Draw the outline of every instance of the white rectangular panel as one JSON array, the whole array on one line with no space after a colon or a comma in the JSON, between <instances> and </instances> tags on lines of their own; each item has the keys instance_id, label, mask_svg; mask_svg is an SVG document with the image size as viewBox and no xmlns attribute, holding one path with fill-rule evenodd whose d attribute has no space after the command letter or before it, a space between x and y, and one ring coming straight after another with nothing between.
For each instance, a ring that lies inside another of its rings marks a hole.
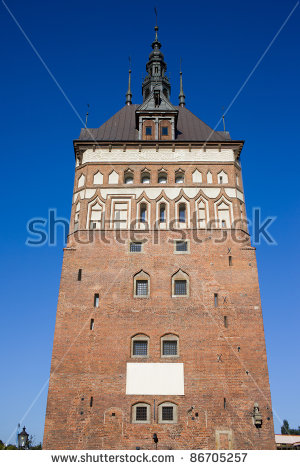
<instances>
[{"instance_id":1,"label":"white rectangular panel","mask_svg":"<svg viewBox=\"0 0 300 470\"><path fill-rule=\"evenodd\" d=\"M184 395L184 367L183 363L127 363L126 384L126 394L131 395Z\"/></svg>"}]
</instances>

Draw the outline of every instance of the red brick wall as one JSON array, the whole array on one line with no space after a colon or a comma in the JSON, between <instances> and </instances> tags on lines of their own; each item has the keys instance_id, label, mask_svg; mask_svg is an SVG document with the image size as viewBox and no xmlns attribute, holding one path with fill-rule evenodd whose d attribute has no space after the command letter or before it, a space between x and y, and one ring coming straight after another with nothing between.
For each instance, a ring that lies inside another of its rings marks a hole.
<instances>
[{"instance_id":1,"label":"red brick wall","mask_svg":"<svg viewBox=\"0 0 300 470\"><path fill-rule=\"evenodd\" d=\"M142 253L128 253L128 244L116 243L113 231L106 233L109 245L97 240L88 244L79 244L71 237L64 255L56 323L45 427L44 449L134 449L138 446L144 449L154 449L153 432L159 436L158 449L216 449L218 431L230 431L233 449L275 449L271 401L255 252L246 236L244 245L238 244L229 237L225 243L216 243L216 238L221 236L221 230L209 232L198 230L203 242L198 244L192 240L193 231L187 231L190 241L190 254L178 255L173 253L173 245L167 242L169 238L178 238L178 234L171 234L167 231L160 232L160 243L155 245L150 235ZM126 362L183 362L185 373L185 396L134 396L125 394L126 374ZM179 268L188 273L190 281L190 298L171 298L171 277ZM144 333L150 337L150 352L148 359L134 359L130 357L130 340L135 333ZM134 299L133 294L133 275L142 269L151 275L151 290L149 299ZM180 354L178 358L162 359L160 355L160 337L166 333L173 333L179 336ZM163 401L172 401L178 405L178 424L157 424L157 406ZM151 424L131 424L131 406L139 401L151 404ZM252 415L254 402L258 402L263 420L262 429L253 426ZM100 293L100 303L98 309L93 306L94 293ZM219 306L214 308L214 293L219 293ZM223 433L218 440L221 447L227 446ZM230 247L233 265L229 266L227 254ZM77 280L78 268L82 268L82 281ZM94 330L90 331L90 318L95 320ZM156 420L153 419L154 398L156 405ZM228 319L228 328L224 328L224 314ZM93 407L88 406L93 395Z\"/></svg>"}]
</instances>

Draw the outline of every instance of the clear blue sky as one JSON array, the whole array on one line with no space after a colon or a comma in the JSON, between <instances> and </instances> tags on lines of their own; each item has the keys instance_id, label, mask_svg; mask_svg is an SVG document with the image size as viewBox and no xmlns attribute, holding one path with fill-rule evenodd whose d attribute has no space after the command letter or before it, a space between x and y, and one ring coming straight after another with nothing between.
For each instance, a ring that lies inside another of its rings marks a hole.
<instances>
[{"instance_id":1,"label":"clear blue sky","mask_svg":"<svg viewBox=\"0 0 300 470\"><path fill-rule=\"evenodd\" d=\"M68 218L70 214L74 169L73 139L78 137L81 126L80 121L4 7L1 2L0 33L2 59L1 86L1 178L3 198L1 220L1 336L0 439L7 440L49 376L62 257L63 239L59 238L57 247L31 248L26 246L26 222L33 217L47 217L48 208L56 208L59 216ZM226 116L226 125L233 139L245 139L246 143L242 155L243 173L248 215L253 207L261 207L263 216L278 216L271 229L278 245L269 247L265 242L257 247L258 262L273 407L281 418L288 418L291 427L300 425L299 395L299 235L299 212L298 193L300 165L299 160L299 6L275 41ZM102 2L97 0L37 1L6 0L7 4L78 112L84 120L86 104L90 104L89 127L97 127L123 106L127 87L128 55L132 56L133 80L133 103L141 103L141 82L153 37L154 16L152 4L138 0ZM178 76L180 55L183 62L184 88L188 108L213 128L222 114L222 106L227 107L295 5L295 0L241 2L232 0L208 2L193 0L186 2L157 0L156 4L159 14L159 35L171 77L172 101L177 105L179 90ZM42 440L47 392L47 386L24 420L27 429L38 441ZM277 433L281 424L274 417Z\"/></svg>"}]
</instances>

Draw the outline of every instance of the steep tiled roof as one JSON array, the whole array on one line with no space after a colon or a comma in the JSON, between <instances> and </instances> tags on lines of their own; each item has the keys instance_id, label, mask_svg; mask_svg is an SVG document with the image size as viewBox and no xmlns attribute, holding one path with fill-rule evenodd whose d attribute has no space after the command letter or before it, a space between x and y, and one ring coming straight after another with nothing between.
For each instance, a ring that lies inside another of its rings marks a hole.
<instances>
[{"instance_id":1,"label":"steep tiled roof","mask_svg":"<svg viewBox=\"0 0 300 470\"><path fill-rule=\"evenodd\" d=\"M138 141L138 132L136 128L136 121L135 112L139 105L126 105L121 109L107 121L98 128L82 129L78 140L91 141ZM231 139L228 133L219 132L215 131L207 125L186 108L177 106L178 112L177 132L176 141L230 141Z\"/></svg>"}]
</instances>

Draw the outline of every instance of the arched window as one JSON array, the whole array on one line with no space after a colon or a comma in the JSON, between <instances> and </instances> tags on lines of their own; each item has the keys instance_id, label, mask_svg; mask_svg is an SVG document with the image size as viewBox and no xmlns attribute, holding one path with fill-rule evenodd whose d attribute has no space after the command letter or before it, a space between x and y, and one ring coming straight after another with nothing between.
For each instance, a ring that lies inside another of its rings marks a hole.
<instances>
[{"instance_id":1,"label":"arched window","mask_svg":"<svg viewBox=\"0 0 300 470\"><path fill-rule=\"evenodd\" d=\"M143 172L141 176L141 183L144 184L149 184L150 182L150 173L148 172Z\"/></svg>"},{"instance_id":2,"label":"arched window","mask_svg":"<svg viewBox=\"0 0 300 470\"><path fill-rule=\"evenodd\" d=\"M133 184L133 172L129 170L127 170L124 175L124 183L127 184Z\"/></svg>"},{"instance_id":3,"label":"arched window","mask_svg":"<svg viewBox=\"0 0 300 470\"><path fill-rule=\"evenodd\" d=\"M147 205L145 203L141 203L140 206L140 222L144 222L144 224L147 220Z\"/></svg>"},{"instance_id":4,"label":"arched window","mask_svg":"<svg viewBox=\"0 0 300 470\"><path fill-rule=\"evenodd\" d=\"M84 186L85 182L85 175L83 174L82 173L78 180L78 188Z\"/></svg>"},{"instance_id":5,"label":"arched window","mask_svg":"<svg viewBox=\"0 0 300 470\"><path fill-rule=\"evenodd\" d=\"M167 334L161 337L161 356L164 357L178 357L179 355L179 339L177 335L171 334Z\"/></svg>"},{"instance_id":6,"label":"arched window","mask_svg":"<svg viewBox=\"0 0 300 470\"><path fill-rule=\"evenodd\" d=\"M188 297L189 295L189 278L188 274L187 274L181 270L178 270L172 277L172 297Z\"/></svg>"},{"instance_id":7,"label":"arched window","mask_svg":"<svg viewBox=\"0 0 300 470\"><path fill-rule=\"evenodd\" d=\"M149 337L143 334L137 334L131 338L131 356L134 357L147 357L149 354Z\"/></svg>"},{"instance_id":8,"label":"arched window","mask_svg":"<svg viewBox=\"0 0 300 470\"><path fill-rule=\"evenodd\" d=\"M179 206L179 222L184 223L186 222L186 204L184 203L180 203Z\"/></svg>"},{"instance_id":9,"label":"arched window","mask_svg":"<svg viewBox=\"0 0 300 470\"><path fill-rule=\"evenodd\" d=\"M178 409L177 405L171 402L162 402L158 407L158 422L160 423L164 423L168 424L169 423L177 423L178 419Z\"/></svg>"},{"instance_id":10,"label":"arched window","mask_svg":"<svg viewBox=\"0 0 300 470\"><path fill-rule=\"evenodd\" d=\"M206 228L207 220L207 215L206 204L201 200L198 205L198 214L199 228Z\"/></svg>"},{"instance_id":11,"label":"arched window","mask_svg":"<svg viewBox=\"0 0 300 470\"><path fill-rule=\"evenodd\" d=\"M230 213L229 206L223 202L217 206L218 210L218 214L219 226L221 228L230 228Z\"/></svg>"},{"instance_id":12,"label":"arched window","mask_svg":"<svg viewBox=\"0 0 300 470\"><path fill-rule=\"evenodd\" d=\"M91 207L90 216L90 229L99 229L101 228L102 212L102 207L98 202Z\"/></svg>"},{"instance_id":13,"label":"arched window","mask_svg":"<svg viewBox=\"0 0 300 470\"><path fill-rule=\"evenodd\" d=\"M218 176L218 184L227 184L228 182L228 177L227 173L222 170L223 171L219 172L217 176Z\"/></svg>"},{"instance_id":14,"label":"arched window","mask_svg":"<svg viewBox=\"0 0 300 470\"><path fill-rule=\"evenodd\" d=\"M207 183L210 184L212 183L212 174L209 170L207 173Z\"/></svg>"},{"instance_id":15,"label":"arched window","mask_svg":"<svg viewBox=\"0 0 300 470\"><path fill-rule=\"evenodd\" d=\"M79 222L80 206L80 202L78 202L76 206L74 220L74 231L77 231L79 227Z\"/></svg>"},{"instance_id":16,"label":"arched window","mask_svg":"<svg viewBox=\"0 0 300 470\"><path fill-rule=\"evenodd\" d=\"M150 405L146 403L142 402L139 402L132 406L132 423L150 423Z\"/></svg>"},{"instance_id":17,"label":"arched window","mask_svg":"<svg viewBox=\"0 0 300 470\"><path fill-rule=\"evenodd\" d=\"M166 207L165 203L161 203L159 207L159 221L162 223L166 222Z\"/></svg>"},{"instance_id":18,"label":"arched window","mask_svg":"<svg viewBox=\"0 0 300 470\"><path fill-rule=\"evenodd\" d=\"M137 298L148 298L150 295L150 278L149 274L148 274L142 270L141 271L137 273L134 277L134 297Z\"/></svg>"},{"instance_id":19,"label":"arched window","mask_svg":"<svg viewBox=\"0 0 300 470\"><path fill-rule=\"evenodd\" d=\"M181 170L180 170L175 173L175 183L177 184L184 183L184 172Z\"/></svg>"},{"instance_id":20,"label":"arched window","mask_svg":"<svg viewBox=\"0 0 300 470\"><path fill-rule=\"evenodd\" d=\"M158 177L158 183L161 184L166 184L167 182L167 173L165 172L159 172Z\"/></svg>"}]
</instances>

